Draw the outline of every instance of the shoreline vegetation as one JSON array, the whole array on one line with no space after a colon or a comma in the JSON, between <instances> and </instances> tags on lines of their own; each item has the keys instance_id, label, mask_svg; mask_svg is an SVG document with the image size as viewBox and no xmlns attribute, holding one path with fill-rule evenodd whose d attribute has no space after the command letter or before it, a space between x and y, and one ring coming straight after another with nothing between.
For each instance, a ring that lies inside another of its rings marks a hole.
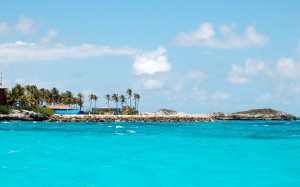
<instances>
[{"instance_id":1,"label":"shoreline vegetation","mask_svg":"<svg viewBox=\"0 0 300 187\"><path fill-rule=\"evenodd\" d=\"M205 114L193 114L179 113L173 110L161 109L156 112L139 112L138 107L141 96L135 92L134 94L129 87L124 95L114 94L106 94L103 98L106 102L107 107L101 108L97 108L96 103L99 98L94 94L88 95L89 107L82 115L74 115L54 114L57 112L47 107L47 105L66 106L82 110L85 96L79 92L75 97L72 92L68 91L60 93L56 87L49 90L43 88L39 89L34 85L30 85L22 86L18 84L11 89L12 90L5 89L5 105L0 106L0 121L7 120L36 121L65 122L198 122L209 121L232 120L296 120L296 116L272 109L257 109L227 114L220 112L216 112ZM110 101L115 102L115 108L110 108ZM92 104L94 104L94 108L92 108ZM118 107L120 103L121 108Z\"/></svg>"}]
</instances>

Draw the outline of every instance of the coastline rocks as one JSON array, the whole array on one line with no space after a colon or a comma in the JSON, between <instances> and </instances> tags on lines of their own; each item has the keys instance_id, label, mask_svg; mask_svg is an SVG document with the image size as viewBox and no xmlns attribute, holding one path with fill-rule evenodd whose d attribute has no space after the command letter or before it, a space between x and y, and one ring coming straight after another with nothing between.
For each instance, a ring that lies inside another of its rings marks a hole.
<instances>
[{"instance_id":1,"label":"coastline rocks","mask_svg":"<svg viewBox=\"0 0 300 187\"><path fill-rule=\"evenodd\" d=\"M25 110L20 110L22 111L16 110L12 110L10 114L0 114L0 121L4 120L13 121L43 121L48 119L48 117L42 114L31 111Z\"/></svg>"},{"instance_id":2,"label":"coastline rocks","mask_svg":"<svg viewBox=\"0 0 300 187\"><path fill-rule=\"evenodd\" d=\"M235 113L228 114L220 112L216 112L207 114L189 114L179 113L170 110L166 111L150 112L141 113L140 115L54 115L50 117L48 121L57 122L203 122L210 121L233 120L296 120L295 116L282 112L270 109L256 109L258 110L253 110Z\"/></svg>"},{"instance_id":3,"label":"coastline rocks","mask_svg":"<svg viewBox=\"0 0 300 187\"><path fill-rule=\"evenodd\" d=\"M164 115L54 115L50 117L48 121L69 122L189 122L208 121L212 121L213 119L208 116L198 115L187 115L183 116L177 115L168 115L170 116Z\"/></svg>"},{"instance_id":4,"label":"coastline rocks","mask_svg":"<svg viewBox=\"0 0 300 187\"><path fill-rule=\"evenodd\" d=\"M56 114L49 117L42 114L31 111L24 110L20 111L18 110L14 110L8 115L4 114L0 114L0 120L8 120L31 121L39 121L62 122L204 122L211 121L234 120L296 120L295 116L282 112L270 109L256 109L242 112L233 113L225 114L227 113L217 112L206 114L191 114L179 113L175 111L169 110L160 110L157 112L150 112L140 113L140 115L60 115Z\"/></svg>"}]
</instances>

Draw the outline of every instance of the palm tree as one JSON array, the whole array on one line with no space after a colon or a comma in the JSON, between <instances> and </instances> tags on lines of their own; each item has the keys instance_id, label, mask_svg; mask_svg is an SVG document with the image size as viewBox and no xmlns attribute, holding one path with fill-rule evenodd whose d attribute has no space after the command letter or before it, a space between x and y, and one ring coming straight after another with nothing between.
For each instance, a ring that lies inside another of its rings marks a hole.
<instances>
[{"instance_id":1,"label":"palm tree","mask_svg":"<svg viewBox=\"0 0 300 187\"><path fill-rule=\"evenodd\" d=\"M132 95L132 91L129 87L129 90L128 88L126 92L128 96L128 98L130 101L130 108L131 106L131 99Z\"/></svg>"},{"instance_id":2,"label":"palm tree","mask_svg":"<svg viewBox=\"0 0 300 187\"><path fill-rule=\"evenodd\" d=\"M123 108L123 104L126 103L125 96L123 95L122 94L119 98L121 105Z\"/></svg>"},{"instance_id":3,"label":"palm tree","mask_svg":"<svg viewBox=\"0 0 300 187\"><path fill-rule=\"evenodd\" d=\"M40 96L40 104L43 105L46 99L46 90L44 88L40 88L42 89L38 89L40 90L38 91Z\"/></svg>"},{"instance_id":4,"label":"palm tree","mask_svg":"<svg viewBox=\"0 0 300 187\"><path fill-rule=\"evenodd\" d=\"M27 104L27 102L25 98L26 98L25 95L25 88L23 87L19 84L16 85L16 86L12 88L13 98L14 96L13 100L14 98L13 102L15 101L19 101L21 106L26 106Z\"/></svg>"},{"instance_id":5,"label":"palm tree","mask_svg":"<svg viewBox=\"0 0 300 187\"><path fill-rule=\"evenodd\" d=\"M55 104L59 103L60 99L60 97L59 92L57 88L53 87L51 91L52 97L52 102Z\"/></svg>"},{"instance_id":6,"label":"palm tree","mask_svg":"<svg viewBox=\"0 0 300 187\"><path fill-rule=\"evenodd\" d=\"M118 105L119 99L118 94L113 94L111 98L114 102L115 100L116 106L117 114L118 112Z\"/></svg>"},{"instance_id":7,"label":"palm tree","mask_svg":"<svg viewBox=\"0 0 300 187\"><path fill-rule=\"evenodd\" d=\"M91 111L92 102L94 99L94 94L91 94L88 96L90 104L89 111Z\"/></svg>"},{"instance_id":8,"label":"palm tree","mask_svg":"<svg viewBox=\"0 0 300 187\"><path fill-rule=\"evenodd\" d=\"M96 109L96 105L98 98L98 96L94 95L94 98L93 98L95 102L95 107Z\"/></svg>"},{"instance_id":9,"label":"palm tree","mask_svg":"<svg viewBox=\"0 0 300 187\"><path fill-rule=\"evenodd\" d=\"M134 93L135 107L136 110L138 110L138 106L140 97L140 95L136 93Z\"/></svg>"},{"instance_id":10,"label":"palm tree","mask_svg":"<svg viewBox=\"0 0 300 187\"><path fill-rule=\"evenodd\" d=\"M80 93L78 93L77 96L77 103L79 106L81 111L84 101L83 98L84 100L84 95Z\"/></svg>"},{"instance_id":11,"label":"palm tree","mask_svg":"<svg viewBox=\"0 0 300 187\"><path fill-rule=\"evenodd\" d=\"M53 96L51 91L47 89L46 91L45 89L45 101L47 105L48 103L48 105L53 103Z\"/></svg>"},{"instance_id":12,"label":"palm tree","mask_svg":"<svg viewBox=\"0 0 300 187\"><path fill-rule=\"evenodd\" d=\"M105 96L106 101L107 99L107 103L106 103L109 110L109 102L111 99L110 95L108 94L106 95Z\"/></svg>"},{"instance_id":13,"label":"palm tree","mask_svg":"<svg viewBox=\"0 0 300 187\"><path fill-rule=\"evenodd\" d=\"M138 94L136 94L137 104L137 111L139 111L139 105L140 95Z\"/></svg>"},{"instance_id":14,"label":"palm tree","mask_svg":"<svg viewBox=\"0 0 300 187\"><path fill-rule=\"evenodd\" d=\"M66 91L66 104L71 105L72 103L73 93L69 91Z\"/></svg>"}]
</instances>

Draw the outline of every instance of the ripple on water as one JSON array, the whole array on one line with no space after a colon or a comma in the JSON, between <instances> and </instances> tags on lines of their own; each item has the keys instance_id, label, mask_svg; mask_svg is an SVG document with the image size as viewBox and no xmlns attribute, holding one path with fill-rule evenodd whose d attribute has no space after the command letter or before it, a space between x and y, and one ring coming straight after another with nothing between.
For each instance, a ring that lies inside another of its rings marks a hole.
<instances>
[{"instance_id":1,"label":"ripple on water","mask_svg":"<svg viewBox=\"0 0 300 187\"><path fill-rule=\"evenodd\" d=\"M128 133L136 133L136 131L132 130L127 130Z\"/></svg>"}]
</instances>

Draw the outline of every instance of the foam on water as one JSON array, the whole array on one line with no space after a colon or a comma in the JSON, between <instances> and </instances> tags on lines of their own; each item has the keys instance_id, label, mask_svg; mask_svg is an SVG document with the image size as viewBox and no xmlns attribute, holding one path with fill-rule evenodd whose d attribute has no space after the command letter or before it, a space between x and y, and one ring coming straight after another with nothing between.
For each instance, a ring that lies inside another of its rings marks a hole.
<instances>
[{"instance_id":1,"label":"foam on water","mask_svg":"<svg viewBox=\"0 0 300 187\"><path fill-rule=\"evenodd\" d=\"M223 122L173 123L125 123L121 125L114 123L80 123L18 122L0 123L0 186L114 186L137 186L150 187L155 186L174 187L207 186L212 187L216 186L271 187L291 186L296 187L300 186L300 121L225 121Z\"/></svg>"}]
</instances>

